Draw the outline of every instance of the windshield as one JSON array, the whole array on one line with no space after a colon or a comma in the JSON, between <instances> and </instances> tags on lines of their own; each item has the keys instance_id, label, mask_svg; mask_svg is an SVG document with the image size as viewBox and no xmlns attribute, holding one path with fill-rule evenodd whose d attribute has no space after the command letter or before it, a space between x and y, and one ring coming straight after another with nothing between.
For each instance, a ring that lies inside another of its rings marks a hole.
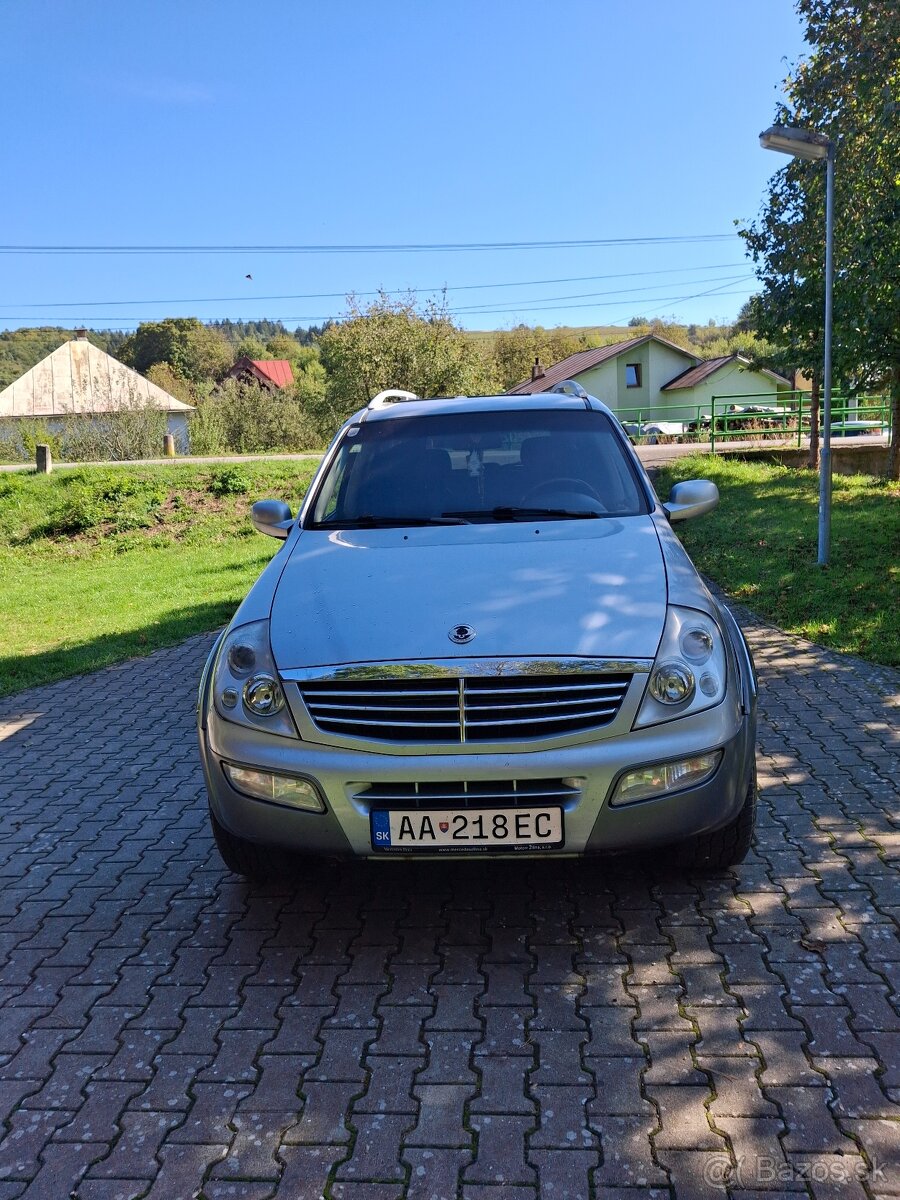
<instances>
[{"instance_id":1,"label":"windshield","mask_svg":"<svg viewBox=\"0 0 900 1200\"><path fill-rule=\"evenodd\" d=\"M647 503L626 452L605 414L586 410L511 410L506 411L466 412L362 422L347 429L338 451L317 490L310 527L339 528L506 521L535 518L580 519L647 513Z\"/></svg>"}]
</instances>

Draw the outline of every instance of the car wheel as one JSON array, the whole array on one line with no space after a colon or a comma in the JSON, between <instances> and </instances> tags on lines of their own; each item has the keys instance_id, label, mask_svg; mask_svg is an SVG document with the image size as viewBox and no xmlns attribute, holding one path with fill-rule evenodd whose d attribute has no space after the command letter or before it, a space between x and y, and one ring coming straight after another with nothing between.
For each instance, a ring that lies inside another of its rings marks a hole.
<instances>
[{"instance_id":1,"label":"car wheel","mask_svg":"<svg viewBox=\"0 0 900 1200\"><path fill-rule=\"evenodd\" d=\"M757 793L756 774L754 770L742 808L735 819L727 825L717 830L697 836L677 846L677 863L680 868L702 872L716 872L738 864L743 861L750 847L755 822Z\"/></svg>"},{"instance_id":2,"label":"car wheel","mask_svg":"<svg viewBox=\"0 0 900 1200\"><path fill-rule=\"evenodd\" d=\"M263 881L284 876L296 868L297 859L287 851L255 843L232 834L219 822L210 809L209 815L213 836L221 858L230 871L254 881Z\"/></svg>"}]
</instances>

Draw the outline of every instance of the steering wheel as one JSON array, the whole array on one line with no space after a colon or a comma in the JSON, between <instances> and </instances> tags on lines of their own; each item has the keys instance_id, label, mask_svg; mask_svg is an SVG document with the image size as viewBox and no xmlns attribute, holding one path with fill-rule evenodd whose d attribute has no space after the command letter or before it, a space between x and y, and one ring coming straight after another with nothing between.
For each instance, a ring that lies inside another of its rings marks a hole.
<instances>
[{"instance_id":1,"label":"steering wheel","mask_svg":"<svg viewBox=\"0 0 900 1200\"><path fill-rule=\"evenodd\" d=\"M584 494L595 500L602 510L606 511L601 499L595 489L583 479L572 477L557 477L543 482L530 489L523 497L523 505L531 502L545 494L558 493L568 491Z\"/></svg>"}]
</instances>

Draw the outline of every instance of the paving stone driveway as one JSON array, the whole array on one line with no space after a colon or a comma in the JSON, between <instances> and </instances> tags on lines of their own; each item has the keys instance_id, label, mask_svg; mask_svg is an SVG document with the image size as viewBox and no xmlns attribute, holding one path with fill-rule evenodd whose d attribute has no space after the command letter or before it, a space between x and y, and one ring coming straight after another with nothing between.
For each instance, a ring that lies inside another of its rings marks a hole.
<instances>
[{"instance_id":1,"label":"paving stone driveway","mask_svg":"<svg viewBox=\"0 0 900 1200\"><path fill-rule=\"evenodd\" d=\"M323 1195L339 1200L504 1200L779 1195L852 1198L900 1194L900 991L898 762L888 696L900 679L748 623L762 681L761 809L756 850L742 867L708 880L667 876L651 863L317 867L296 884L253 891L224 871L210 843L193 741L191 688L209 639L0 703L3 842L0 932L0 1099L6 1123L0 1158L0 1200L161 1200L303 1200Z\"/></svg>"}]
</instances>

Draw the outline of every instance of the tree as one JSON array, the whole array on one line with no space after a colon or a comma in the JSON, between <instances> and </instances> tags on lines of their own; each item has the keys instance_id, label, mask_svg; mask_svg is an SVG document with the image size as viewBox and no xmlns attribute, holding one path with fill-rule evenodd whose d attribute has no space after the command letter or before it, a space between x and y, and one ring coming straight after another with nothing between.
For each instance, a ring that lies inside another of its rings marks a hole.
<instances>
[{"instance_id":1,"label":"tree","mask_svg":"<svg viewBox=\"0 0 900 1200\"><path fill-rule=\"evenodd\" d=\"M329 381L323 409L316 414L321 423L334 427L356 409L365 405L381 390L392 387L409 390L423 396L450 395L480 391L485 368L477 350L449 314L443 302L429 301L419 309L414 294L398 301L381 292L377 300L362 309L354 296L349 296L347 317L324 331L318 344Z\"/></svg>"},{"instance_id":2,"label":"tree","mask_svg":"<svg viewBox=\"0 0 900 1200\"><path fill-rule=\"evenodd\" d=\"M900 244L900 8L888 0L796 0L797 11L806 23L806 39L813 50L785 80L786 101L777 108L775 122L823 132L835 142L835 259L833 365L835 382L851 394L878 387L890 387L893 425L889 474L900 479ZM796 365L811 373L821 372L823 307L824 164L791 158L772 178L760 218L741 231L764 287L757 311L759 333L785 345Z\"/></svg>"},{"instance_id":3,"label":"tree","mask_svg":"<svg viewBox=\"0 0 900 1200\"><path fill-rule=\"evenodd\" d=\"M196 388L175 372L167 362L154 363L146 372L146 377L152 382L178 400L189 405L194 405L197 401Z\"/></svg>"},{"instance_id":4,"label":"tree","mask_svg":"<svg viewBox=\"0 0 900 1200\"><path fill-rule=\"evenodd\" d=\"M498 332L493 340L491 353L496 384L502 391L530 377L532 366L537 358L546 368L581 350L589 348L590 344L585 334L562 328L548 330L541 326L531 327L520 323L511 329Z\"/></svg>"},{"instance_id":5,"label":"tree","mask_svg":"<svg viewBox=\"0 0 900 1200\"><path fill-rule=\"evenodd\" d=\"M761 317L760 308L760 296L758 294L752 296L742 305L734 322L733 329L734 333L754 333L758 331ZM696 333L696 326L690 326L688 332L691 337L691 329Z\"/></svg>"},{"instance_id":6,"label":"tree","mask_svg":"<svg viewBox=\"0 0 900 1200\"><path fill-rule=\"evenodd\" d=\"M243 356L252 360L261 360L268 357L265 345L256 337L247 335L243 337L234 345L233 352L236 361Z\"/></svg>"},{"instance_id":7,"label":"tree","mask_svg":"<svg viewBox=\"0 0 900 1200\"><path fill-rule=\"evenodd\" d=\"M312 421L305 397L299 396L295 388L287 387L273 393L254 384L247 384L228 378L215 392L200 402L191 418L190 433L193 453L212 454L225 452L242 453L292 452L318 447L324 443Z\"/></svg>"},{"instance_id":8,"label":"tree","mask_svg":"<svg viewBox=\"0 0 900 1200\"><path fill-rule=\"evenodd\" d=\"M198 383L218 378L228 370L233 360L232 350L222 333L203 324L195 318L168 318L159 322L144 322L122 345L119 356L123 362L144 373L154 364L166 362L176 374L191 382Z\"/></svg>"}]
</instances>

